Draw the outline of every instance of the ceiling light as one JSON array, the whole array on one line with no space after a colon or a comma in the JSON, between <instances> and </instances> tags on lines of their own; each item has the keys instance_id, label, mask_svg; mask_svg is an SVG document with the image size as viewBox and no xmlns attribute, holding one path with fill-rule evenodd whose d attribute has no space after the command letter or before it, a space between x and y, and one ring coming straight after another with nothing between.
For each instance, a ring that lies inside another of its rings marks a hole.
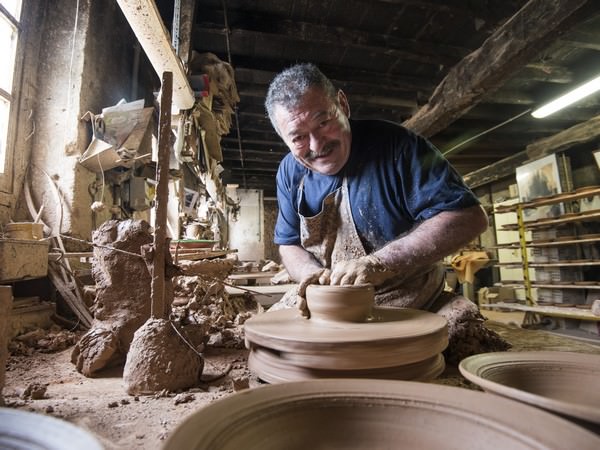
<instances>
[{"instance_id":1,"label":"ceiling light","mask_svg":"<svg viewBox=\"0 0 600 450\"><path fill-rule=\"evenodd\" d=\"M532 116L536 118L543 118L560 110L600 90L600 76L582 85L562 96L554 100L532 112Z\"/></svg>"}]
</instances>

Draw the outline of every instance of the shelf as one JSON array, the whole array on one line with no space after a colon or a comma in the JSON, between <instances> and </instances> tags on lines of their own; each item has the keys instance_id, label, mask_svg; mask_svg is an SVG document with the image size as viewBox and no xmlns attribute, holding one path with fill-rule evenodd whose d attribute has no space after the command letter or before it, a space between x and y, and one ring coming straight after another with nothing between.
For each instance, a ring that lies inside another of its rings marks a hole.
<instances>
[{"instance_id":1,"label":"shelf","mask_svg":"<svg viewBox=\"0 0 600 450\"><path fill-rule=\"evenodd\" d=\"M533 289L552 289L554 295L569 296L581 300L581 296L587 296L591 293L600 291L600 284L595 281L564 281L553 276L539 277L549 281L535 281L530 278L532 269L550 275L550 271L566 268L574 272L576 276L567 276L571 279L585 278L584 269L600 266L600 260L583 257L583 246L600 242L600 233L578 233L575 227L565 227L558 233L557 228L566 225L600 221L600 209L565 213L555 217L525 220L525 212L544 206L563 203L567 205L571 202L600 195L600 186L590 186L568 193L539 198L532 201L499 206L495 209L496 213L514 212L516 216L516 224L510 216L499 216L496 228L497 232L518 231L518 242L514 236L503 240L508 242L494 247L498 249L509 249L516 258L507 258L508 262L504 262L497 265L503 269L512 269L523 272L523 278L518 277L494 285L524 290L528 305L531 305L536 294ZM545 314L584 319L585 314L576 308L565 312L565 306L553 307L536 305L515 307L523 311L541 312ZM555 248L554 252L549 255L544 251L536 251L533 256L526 250L535 248ZM536 235L535 230L551 231L551 233ZM549 256L558 253L563 259ZM532 238L525 231L534 231ZM558 234L569 234L566 236L552 237ZM600 316L588 320L600 320ZM558 252L562 246L565 251ZM537 253L543 253L541 258ZM520 253L513 253L518 249ZM578 251L574 254L571 250ZM587 278L597 278L592 276Z\"/></svg>"},{"instance_id":2,"label":"shelf","mask_svg":"<svg viewBox=\"0 0 600 450\"><path fill-rule=\"evenodd\" d=\"M524 229L535 229L544 228L576 222L600 219L600 210L586 211L588 212L579 213L566 217L540 220L536 221L524 222ZM519 226L518 224L511 224L507 225L503 225L502 229L509 231L513 231L518 230Z\"/></svg>"},{"instance_id":3,"label":"shelf","mask_svg":"<svg viewBox=\"0 0 600 450\"><path fill-rule=\"evenodd\" d=\"M567 283L563 284L555 283L531 283L531 288L561 289L569 289L600 290L600 285L594 284L591 281L590 284L577 284ZM520 288L525 289L525 283L496 283L493 285L498 286L505 287Z\"/></svg>"},{"instance_id":4,"label":"shelf","mask_svg":"<svg viewBox=\"0 0 600 450\"><path fill-rule=\"evenodd\" d=\"M573 307L540 306L529 306L513 303L497 303L493 304L484 304L480 305L480 308L487 309L487 308L492 309L498 308L515 310L536 313L543 315L565 318L594 321L600 321L600 316L592 314L591 310L586 310Z\"/></svg>"},{"instance_id":5,"label":"shelf","mask_svg":"<svg viewBox=\"0 0 600 450\"><path fill-rule=\"evenodd\" d=\"M529 267L533 268L552 267L556 268L567 267L579 267L596 266L600 265L600 261L596 260L587 260L585 261L577 262L573 261L573 262L564 261L541 263L529 263Z\"/></svg>"},{"instance_id":6,"label":"shelf","mask_svg":"<svg viewBox=\"0 0 600 450\"><path fill-rule=\"evenodd\" d=\"M547 262L529 263L527 267L534 268L539 268L548 267L552 268L573 267L577 267L596 266L600 265L600 261L596 260L583 260L581 261L567 261ZM495 267L512 268L514 269L523 267L522 263L518 262L508 262L506 263L502 263L494 264Z\"/></svg>"},{"instance_id":7,"label":"shelf","mask_svg":"<svg viewBox=\"0 0 600 450\"><path fill-rule=\"evenodd\" d=\"M592 187L581 188L570 193L560 194L546 197L542 197L532 201L497 207L494 213L500 213L515 212L519 206L524 209L529 209L563 202L567 202L584 198L591 197L595 195L600 195L600 186L590 186Z\"/></svg>"},{"instance_id":8,"label":"shelf","mask_svg":"<svg viewBox=\"0 0 600 450\"><path fill-rule=\"evenodd\" d=\"M552 247L565 245L582 244L587 243L600 242L600 234L596 234L594 235L583 235L579 237L575 236L568 236L556 238L551 240L529 241L525 243L528 248L545 247ZM503 244L489 247L495 249L521 249L520 245L518 242Z\"/></svg>"}]
</instances>

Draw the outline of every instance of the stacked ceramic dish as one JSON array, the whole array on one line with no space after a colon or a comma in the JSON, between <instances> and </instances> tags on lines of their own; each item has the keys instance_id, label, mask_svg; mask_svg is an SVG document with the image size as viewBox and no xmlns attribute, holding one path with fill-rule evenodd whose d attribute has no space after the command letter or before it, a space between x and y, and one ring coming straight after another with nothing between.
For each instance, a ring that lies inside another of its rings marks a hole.
<instances>
[{"instance_id":1,"label":"stacked ceramic dish","mask_svg":"<svg viewBox=\"0 0 600 450\"><path fill-rule=\"evenodd\" d=\"M326 378L368 378L414 380L428 380L436 377L443 372L445 365L441 352L448 346L447 323L443 317L432 313L417 310L373 307L374 292L372 286L328 286L310 285L307 290L307 302L310 318L303 317L298 309L290 309L268 312L249 319L244 325L246 345L250 350L248 363L251 370L261 379L270 383Z\"/></svg>"}]
</instances>

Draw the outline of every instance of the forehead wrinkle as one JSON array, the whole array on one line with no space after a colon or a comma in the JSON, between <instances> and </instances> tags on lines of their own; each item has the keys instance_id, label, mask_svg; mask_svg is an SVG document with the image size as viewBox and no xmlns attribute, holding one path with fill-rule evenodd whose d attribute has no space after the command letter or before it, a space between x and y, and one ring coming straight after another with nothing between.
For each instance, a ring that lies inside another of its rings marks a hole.
<instances>
[{"instance_id":1,"label":"forehead wrinkle","mask_svg":"<svg viewBox=\"0 0 600 450\"><path fill-rule=\"evenodd\" d=\"M315 121L319 120L323 116L328 116L328 110L320 110L312 114L308 113L306 114L307 118L305 119L301 118L302 114L299 114L292 120L288 123L292 124L292 128L288 131L287 135L290 136L296 135L301 133L302 126L298 126L293 123L298 121L303 122L307 120L311 120Z\"/></svg>"}]
</instances>

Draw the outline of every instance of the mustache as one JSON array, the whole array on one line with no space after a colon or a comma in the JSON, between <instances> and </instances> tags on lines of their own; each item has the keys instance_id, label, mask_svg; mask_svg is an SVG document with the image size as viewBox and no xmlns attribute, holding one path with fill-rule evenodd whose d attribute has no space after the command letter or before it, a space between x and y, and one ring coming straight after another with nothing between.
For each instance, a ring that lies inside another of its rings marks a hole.
<instances>
[{"instance_id":1,"label":"mustache","mask_svg":"<svg viewBox=\"0 0 600 450\"><path fill-rule=\"evenodd\" d=\"M310 150L304 159L311 161L319 157L325 156L329 154L330 153L340 145L340 142L336 140L337 141L332 141L323 146L323 147L320 152L316 152L312 150Z\"/></svg>"}]
</instances>

